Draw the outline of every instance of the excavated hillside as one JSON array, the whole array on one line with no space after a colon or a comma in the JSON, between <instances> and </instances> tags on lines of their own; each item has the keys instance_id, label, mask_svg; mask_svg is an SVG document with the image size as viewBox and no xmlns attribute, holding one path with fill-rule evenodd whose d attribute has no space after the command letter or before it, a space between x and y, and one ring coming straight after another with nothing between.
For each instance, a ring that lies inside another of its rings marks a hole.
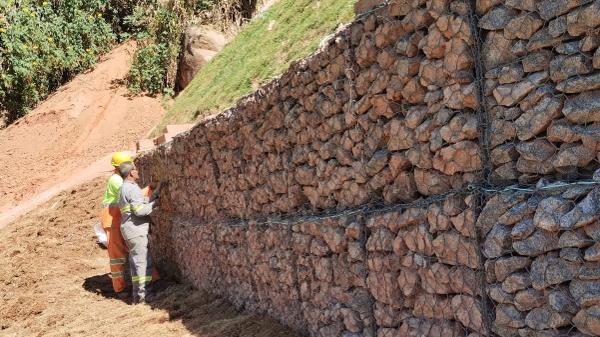
<instances>
[{"instance_id":1,"label":"excavated hillside","mask_svg":"<svg viewBox=\"0 0 600 337\"><path fill-rule=\"evenodd\" d=\"M78 76L59 90L26 116L5 129L0 129L0 213L27 200L33 196L79 173L105 155L113 151L134 149L136 140L144 137L160 119L164 112L160 99L144 96L131 97L123 81L129 69L136 44L130 42L119 46L101 59L95 69Z\"/></svg>"}]
</instances>

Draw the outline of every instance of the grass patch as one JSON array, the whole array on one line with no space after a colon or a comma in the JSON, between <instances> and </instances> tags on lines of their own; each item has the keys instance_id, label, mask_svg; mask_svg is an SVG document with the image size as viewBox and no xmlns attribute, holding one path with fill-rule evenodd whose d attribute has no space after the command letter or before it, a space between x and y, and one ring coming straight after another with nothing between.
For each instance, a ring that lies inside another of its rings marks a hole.
<instances>
[{"instance_id":1,"label":"grass patch","mask_svg":"<svg viewBox=\"0 0 600 337\"><path fill-rule=\"evenodd\" d=\"M297 60L315 51L323 37L333 32L339 24L351 21L354 17L353 8L354 0L280 0L268 10L254 18L213 60L203 67L186 89L176 99L173 106L166 114L156 130L161 130L168 124L192 122L202 116L223 110L233 105L237 99L255 90L257 85L263 84L286 69L293 60Z\"/></svg>"}]
</instances>

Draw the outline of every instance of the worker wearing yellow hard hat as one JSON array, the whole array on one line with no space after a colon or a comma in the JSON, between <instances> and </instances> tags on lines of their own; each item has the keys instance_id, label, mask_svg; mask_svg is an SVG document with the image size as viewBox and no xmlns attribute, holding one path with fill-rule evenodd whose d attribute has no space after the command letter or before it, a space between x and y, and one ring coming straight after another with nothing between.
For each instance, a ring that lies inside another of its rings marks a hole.
<instances>
[{"instance_id":1,"label":"worker wearing yellow hard hat","mask_svg":"<svg viewBox=\"0 0 600 337\"><path fill-rule=\"evenodd\" d=\"M132 161L131 156L125 152L116 152L112 154L111 163L113 167L113 173L107 182L102 202L101 224L107 234L108 244L108 253L110 261L110 276L112 280L113 291L120 297L127 297L126 288L125 267L127 263L127 258L128 250L120 231L121 219L121 213L118 205L119 195L119 191L123 183L123 179L118 173L118 168L122 163Z\"/></svg>"},{"instance_id":2,"label":"worker wearing yellow hard hat","mask_svg":"<svg viewBox=\"0 0 600 337\"><path fill-rule=\"evenodd\" d=\"M111 158L111 166L112 166L117 170L120 164L124 163L125 162L132 161L132 157L126 152L114 152ZM118 174L117 175L120 177Z\"/></svg>"},{"instance_id":3,"label":"worker wearing yellow hard hat","mask_svg":"<svg viewBox=\"0 0 600 337\"><path fill-rule=\"evenodd\" d=\"M130 295L126 290L126 279L125 274L128 256L128 249L121 232L121 212L118 204L120 191L123 184L123 179L119 173L118 167L123 163L132 162L132 157L126 152L114 152L111 158L111 165L113 168L113 173L107 183L102 202L101 223L107 235L107 246L110 263L110 275L112 282L113 289L119 298L125 298ZM151 272L153 281L157 281L161 278L155 268ZM144 196L148 196L153 192L149 186L143 189Z\"/></svg>"}]
</instances>

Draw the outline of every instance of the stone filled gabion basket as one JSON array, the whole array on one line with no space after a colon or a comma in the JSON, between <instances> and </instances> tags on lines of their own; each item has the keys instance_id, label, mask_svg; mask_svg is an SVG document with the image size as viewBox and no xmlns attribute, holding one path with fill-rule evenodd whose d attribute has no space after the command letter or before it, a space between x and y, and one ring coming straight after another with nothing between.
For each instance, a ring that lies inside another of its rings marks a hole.
<instances>
[{"instance_id":1,"label":"stone filled gabion basket","mask_svg":"<svg viewBox=\"0 0 600 337\"><path fill-rule=\"evenodd\" d=\"M477 220L482 230L487 233L482 247L485 258L486 291L495 309L492 331L502 336L583 336L577 332L592 336L600 335L600 318L598 312L600 301L600 257L598 253L600 234L599 210L600 186L587 184L572 186L534 194L498 194L490 197Z\"/></svg>"},{"instance_id":2,"label":"stone filled gabion basket","mask_svg":"<svg viewBox=\"0 0 600 337\"><path fill-rule=\"evenodd\" d=\"M598 128L600 100L600 52L598 48L600 41L597 27L600 23L600 4L596 1L487 1L477 1L477 11L483 39L483 59L485 67L484 94L484 105L491 121L490 130L491 159L493 166L492 178L496 181L518 181L522 183L535 182L540 175L553 175L573 179L598 167L598 144L600 133Z\"/></svg>"},{"instance_id":3,"label":"stone filled gabion basket","mask_svg":"<svg viewBox=\"0 0 600 337\"><path fill-rule=\"evenodd\" d=\"M306 335L324 337L573 337L600 336L600 172L596 174L600 145L600 0L390 0L364 14L323 43L321 49L306 59L293 63L285 73L214 118L203 121L187 133L137 159L142 182L163 181L160 209L155 213L151 248L160 266L199 287L218 293L239 308L271 316Z\"/></svg>"}]
</instances>

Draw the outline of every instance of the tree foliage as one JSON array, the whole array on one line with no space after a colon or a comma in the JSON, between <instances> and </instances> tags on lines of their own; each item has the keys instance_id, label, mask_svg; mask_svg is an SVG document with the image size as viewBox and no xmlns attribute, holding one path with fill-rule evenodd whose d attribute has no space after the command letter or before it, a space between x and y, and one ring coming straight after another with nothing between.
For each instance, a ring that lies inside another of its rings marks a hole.
<instances>
[{"instance_id":1,"label":"tree foliage","mask_svg":"<svg viewBox=\"0 0 600 337\"><path fill-rule=\"evenodd\" d=\"M256 7L258 0L176 0L160 1L146 0L138 5L133 12L125 21L128 27L132 28L135 39L139 42L140 46L135 56L133 65L129 73L128 82L130 90L135 93L139 92L172 94L176 83L177 68L182 45L182 37L187 19L193 15L204 13L203 20L225 30L228 25L240 25L250 18Z\"/></svg>"},{"instance_id":2,"label":"tree foliage","mask_svg":"<svg viewBox=\"0 0 600 337\"><path fill-rule=\"evenodd\" d=\"M9 122L21 116L65 81L94 64L99 54L107 51L115 39L115 35L105 17L110 11L110 3L104 0L0 0L0 112L4 113Z\"/></svg>"},{"instance_id":3,"label":"tree foliage","mask_svg":"<svg viewBox=\"0 0 600 337\"><path fill-rule=\"evenodd\" d=\"M185 2L180 0L174 0L164 3L146 3L138 5L135 9L133 14L126 19L127 24L131 27L135 38L139 44L128 78L128 84L131 91L135 93L141 92L156 93L172 93L176 79L178 59L181 46L181 41L185 20L189 12L189 8Z\"/></svg>"}]
</instances>

